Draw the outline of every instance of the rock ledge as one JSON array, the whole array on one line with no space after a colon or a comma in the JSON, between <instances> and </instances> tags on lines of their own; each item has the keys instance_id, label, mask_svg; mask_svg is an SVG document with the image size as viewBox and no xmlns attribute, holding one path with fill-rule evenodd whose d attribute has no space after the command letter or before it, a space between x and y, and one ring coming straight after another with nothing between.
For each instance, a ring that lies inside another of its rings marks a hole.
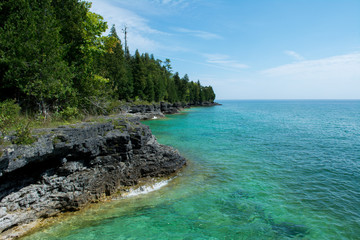
<instances>
[{"instance_id":1,"label":"rock ledge","mask_svg":"<svg viewBox=\"0 0 360 240\"><path fill-rule=\"evenodd\" d=\"M123 116L107 119L102 123L84 123L49 129L39 129L34 132L38 139L33 145L8 145L0 158L0 230L2 239L6 239L6 232L17 226L31 223L39 219L54 216L62 212L79 210L83 206L91 202L95 202L118 191L121 187L136 185L140 179L146 177L161 177L170 175L180 169L186 164L186 160L174 149L168 146L160 145L152 134L148 126L141 124L138 118L127 118Z\"/></svg>"}]
</instances>

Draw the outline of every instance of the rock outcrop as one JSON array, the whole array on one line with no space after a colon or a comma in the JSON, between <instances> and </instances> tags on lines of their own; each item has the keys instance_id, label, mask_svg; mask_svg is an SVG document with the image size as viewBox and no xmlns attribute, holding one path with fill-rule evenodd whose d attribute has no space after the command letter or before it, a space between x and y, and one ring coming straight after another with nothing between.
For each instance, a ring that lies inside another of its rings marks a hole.
<instances>
[{"instance_id":1,"label":"rock outcrop","mask_svg":"<svg viewBox=\"0 0 360 240\"><path fill-rule=\"evenodd\" d=\"M121 111L125 113L128 113L136 115L142 119L153 119L154 117L159 118L164 117L164 114L173 114L178 113L182 110L186 108L188 108L196 106L209 107L211 106L222 105L214 102L205 102L199 103L201 102L193 103L175 103L161 102L159 103L148 104L138 105L140 104L134 105L128 105L122 108Z\"/></svg>"},{"instance_id":2,"label":"rock outcrop","mask_svg":"<svg viewBox=\"0 0 360 240\"><path fill-rule=\"evenodd\" d=\"M34 132L38 140L32 145L10 145L5 148L0 159L0 233L19 225L29 223L40 218L45 218L56 215L61 212L77 210L86 204L114 194L123 186L131 186L137 184L140 179L146 177L158 177L170 175L186 164L186 160L173 148L159 144L148 127L140 123L139 119L120 117L102 120L102 123L84 123L60 127L52 129L39 129ZM154 108L149 110L154 112Z\"/></svg>"},{"instance_id":3,"label":"rock outcrop","mask_svg":"<svg viewBox=\"0 0 360 240\"><path fill-rule=\"evenodd\" d=\"M180 112L182 109L191 107L190 106L190 105L182 103L172 103L163 102L159 103L148 104L138 105L140 104L134 105L130 105L123 109L122 110L122 111L127 113L134 114L142 119L151 119L155 117L160 118L166 116L163 114L174 114Z\"/></svg>"}]
</instances>

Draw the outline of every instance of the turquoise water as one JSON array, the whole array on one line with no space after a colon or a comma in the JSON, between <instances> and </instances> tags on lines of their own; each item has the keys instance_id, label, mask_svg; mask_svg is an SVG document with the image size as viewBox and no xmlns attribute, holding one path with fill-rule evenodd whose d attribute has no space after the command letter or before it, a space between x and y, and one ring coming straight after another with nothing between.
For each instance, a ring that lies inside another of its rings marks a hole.
<instances>
[{"instance_id":1,"label":"turquoise water","mask_svg":"<svg viewBox=\"0 0 360 240\"><path fill-rule=\"evenodd\" d=\"M204 108L194 108L179 115L168 116L168 119L147 121L159 142L174 146L189 159L189 165L181 174L159 190L146 194L98 205L30 236L25 239L281 239L360 239L360 101L223 101L223 106Z\"/></svg>"}]
</instances>

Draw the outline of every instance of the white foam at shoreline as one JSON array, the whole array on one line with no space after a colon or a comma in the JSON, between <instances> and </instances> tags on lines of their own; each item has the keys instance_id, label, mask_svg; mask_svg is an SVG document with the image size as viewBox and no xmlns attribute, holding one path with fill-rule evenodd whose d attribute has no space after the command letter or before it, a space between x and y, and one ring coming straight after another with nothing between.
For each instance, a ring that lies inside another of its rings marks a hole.
<instances>
[{"instance_id":1,"label":"white foam at shoreline","mask_svg":"<svg viewBox=\"0 0 360 240\"><path fill-rule=\"evenodd\" d=\"M157 182L152 185L148 186L141 186L137 188L134 189L130 189L129 192L123 197L132 197L140 195L145 194L158 190L163 187L167 185L172 179L168 179L170 180L164 180Z\"/></svg>"}]
</instances>

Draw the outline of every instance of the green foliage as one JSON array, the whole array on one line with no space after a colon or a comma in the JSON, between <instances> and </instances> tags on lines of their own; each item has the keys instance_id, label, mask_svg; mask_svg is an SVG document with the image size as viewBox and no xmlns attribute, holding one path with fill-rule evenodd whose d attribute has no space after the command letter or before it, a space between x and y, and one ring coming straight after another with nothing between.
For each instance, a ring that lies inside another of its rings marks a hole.
<instances>
[{"instance_id":1,"label":"green foliage","mask_svg":"<svg viewBox=\"0 0 360 240\"><path fill-rule=\"evenodd\" d=\"M69 120L73 120L78 118L82 116L78 108L76 107L66 107L66 108L59 112L59 117L64 120L68 121Z\"/></svg>"},{"instance_id":2,"label":"green foliage","mask_svg":"<svg viewBox=\"0 0 360 240\"><path fill-rule=\"evenodd\" d=\"M54 104L65 101L71 94L69 87L72 76L70 69L62 58L64 53L64 48L61 44L60 28L57 21L54 17L54 10L51 6L51 0L38 1L22 0L10 0L5 3L10 9L8 16L3 26L0 30L0 43L2 56L0 60L1 64L6 70L2 72L2 77L1 92L7 96L12 98L19 94L23 96L30 104L44 102L48 104Z\"/></svg>"},{"instance_id":3,"label":"green foliage","mask_svg":"<svg viewBox=\"0 0 360 240\"><path fill-rule=\"evenodd\" d=\"M117 34L114 25L111 30L110 35L106 39L105 44L106 52L103 57L103 62L102 60L103 67L102 74L111 80L111 85L114 91L114 97L117 99L126 100L130 100L132 96L133 90L133 82L128 73L130 70L127 64L121 42Z\"/></svg>"},{"instance_id":4,"label":"green foliage","mask_svg":"<svg viewBox=\"0 0 360 240\"><path fill-rule=\"evenodd\" d=\"M107 105L106 111L108 114L112 114L121 112L122 106L123 108L126 104L127 103L119 100L110 100Z\"/></svg>"},{"instance_id":5,"label":"green foliage","mask_svg":"<svg viewBox=\"0 0 360 240\"><path fill-rule=\"evenodd\" d=\"M31 136L31 129L30 125L31 123L28 119L27 121L20 117L20 113L21 107L17 104L16 104L14 100L7 100L0 103L0 129L1 133L0 142L2 144L5 136L9 134L11 130L15 130L15 137L12 142L15 144L32 144L36 139Z\"/></svg>"},{"instance_id":6,"label":"green foliage","mask_svg":"<svg viewBox=\"0 0 360 240\"><path fill-rule=\"evenodd\" d=\"M29 120L26 124L22 122L19 123L16 128L15 133L15 138L12 142L15 144L29 145L30 144L34 143L36 140L36 138L31 135L31 130L32 130L30 126L31 122Z\"/></svg>"},{"instance_id":7,"label":"green foliage","mask_svg":"<svg viewBox=\"0 0 360 240\"><path fill-rule=\"evenodd\" d=\"M108 114L118 107L115 103L119 100L128 101L139 100L149 102L157 102L164 101L175 102L200 103L206 101L213 101L215 97L212 87L202 87L199 82L193 83L186 74L182 79L178 73L172 74L171 60L167 59L163 62L146 53L142 54L137 50L133 56L129 53L128 48L124 48L113 24L109 36L102 35L108 27L102 16L90 11L91 3L77 0L7 0L0 2L0 101L15 98L26 112L39 113L42 118L43 122L48 121L50 112L54 112L55 118L67 120L80 117L80 112L91 114ZM3 116L0 120L0 126L9 126L9 120ZM4 136L4 127L1 128Z\"/></svg>"},{"instance_id":8,"label":"green foliage","mask_svg":"<svg viewBox=\"0 0 360 240\"><path fill-rule=\"evenodd\" d=\"M132 69L134 85L134 90L133 97L135 98L137 97L144 100L145 99L146 99L144 92L146 85L145 67L138 50L136 50L135 56L133 60Z\"/></svg>"},{"instance_id":9,"label":"green foliage","mask_svg":"<svg viewBox=\"0 0 360 240\"><path fill-rule=\"evenodd\" d=\"M93 88L92 92L90 96L103 96L109 94L111 94L112 91L110 83L110 80L99 75L95 75L91 78L89 78L88 83L88 84L92 86Z\"/></svg>"},{"instance_id":10,"label":"green foliage","mask_svg":"<svg viewBox=\"0 0 360 240\"><path fill-rule=\"evenodd\" d=\"M20 117L20 113L21 107L17 104L16 104L14 100L7 100L3 102L0 102L0 142L1 144L6 134L7 135L8 134L12 127L16 126L15 125L18 121Z\"/></svg>"},{"instance_id":11,"label":"green foliage","mask_svg":"<svg viewBox=\"0 0 360 240\"><path fill-rule=\"evenodd\" d=\"M168 82L167 88L167 92L168 94L167 99L168 101L173 103L178 101L179 100L177 95L177 91L175 83L173 79L170 79Z\"/></svg>"},{"instance_id":12,"label":"green foliage","mask_svg":"<svg viewBox=\"0 0 360 240\"><path fill-rule=\"evenodd\" d=\"M153 102L155 98L155 94L154 87L153 78L152 76L148 76L150 77L146 78L146 86L144 91L145 97L145 99L149 102Z\"/></svg>"}]
</instances>

